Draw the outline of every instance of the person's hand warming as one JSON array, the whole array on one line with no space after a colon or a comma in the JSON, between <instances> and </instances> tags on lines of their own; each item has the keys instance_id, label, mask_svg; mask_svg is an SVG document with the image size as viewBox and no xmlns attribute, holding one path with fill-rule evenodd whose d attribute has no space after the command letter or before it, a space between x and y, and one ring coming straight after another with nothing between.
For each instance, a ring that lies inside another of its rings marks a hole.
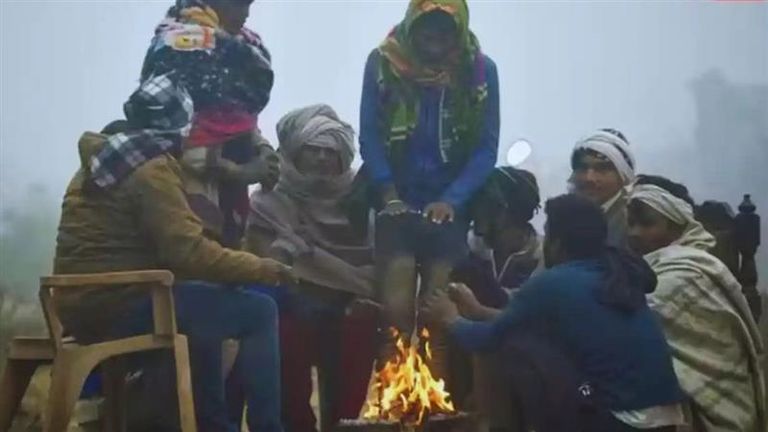
<instances>
[{"instance_id":1,"label":"person's hand warming","mask_svg":"<svg viewBox=\"0 0 768 432\"><path fill-rule=\"evenodd\" d=\"M234 173L234 178L238 181L247 184L261 183L264 190L269 190L274 187L278 180L280 173L279 158L274 151L261 151L258 155L245 164L238 165L233 169Z\"/></svg>"},{"instance_id":2,"label":"person's hand warming","mask_svg":"<svg viewBox=\"0 0 768 432\"><path fill-rule=\"evenodd\" d=\"M216 169L222 179L233 181L248 185L263 182L270 182L274 178L279 176L279 164L275 167L267 158L255 157L245 164L238 164L229 160L221 158L217 161Z\"/></svg>"},{"instance_id":3,"label":"person's hand warming","mask_svg":"<svg viewBox=\"0 0 768 432\"><path fill-rule=\"evenodd\" d=\"M437 290L426 297L420 309L421 316L425 322L431 323L440 327L448 327L460 318L459 310L451 299L447 290Z\"/></svg>"},{"instance_id":4,"label":"person's hand warming","mask_svg":"<svg viewBox=\"0 0 768 432\"><path fill-rule=\"evenodd\" d=\"M268 258L262 258L261 268L262 274L262 278L261 282L268 285L276 286L285 285L290 286L298 283L298 279L294 274L292 268L275 260Z\"/></svg>"},{"instance_id":5,"label":"person's hand warming","mask_svg":"<svg viewBox=\"0 0 768 432\"><path fill-rule=\"evenodd\" d=\"M443 202L434 202L426 206L424 213L424 217L433 223L440 224L447 222L449 223L454 221L455 213L454 209L449 203Z\"/></svg>"},{"instance_id":6,"label":"person's hand warming","mask_svg":"<svg viewBox=\"0 0 768 432\"><path fill-rule=\"evenodd\" d=\"M412 210L404 201L400 199L394 185L388 185L383 188L382 195L383 207L378 216L387 216L391 217L398 216L411 212Z\"/></svg>"},{"instance_id":7,"label":"person's hand warming","mask_svg":"<svg viewBox=\"0 0 768 432\"><path fill-rule=\"evenodd\" d=\"M379 213L379 215L388 216L398 216L407 213L411 211L410 207L404 202L400 200L394 200L387 202L383 209Z\"/></svg>"},{"instance_id":8,"label":"person's hand warming","mask_svg":"<svg viewBox=\"0 0 768 432\"><path fill-rule=\"evenodd\" d=\"M292 254L285 248L278 245L273 244L269 249L269 257L288 266L292 266L294 259Z\"/></svg>"},{"instance_id":9,"label":"person's hand warming","mask_svg":"<svg viewBox=\"0 0 768 432\"><path fill-rule=\"evenodd\" d=\"M485 308L478 300L470 288L466 285L462 283L450 283L448 290L448 294L450 298L456 305L460 313L463 317L475 320L479 320L483 314L482 312Z\"/></svg>"}]
</instances>

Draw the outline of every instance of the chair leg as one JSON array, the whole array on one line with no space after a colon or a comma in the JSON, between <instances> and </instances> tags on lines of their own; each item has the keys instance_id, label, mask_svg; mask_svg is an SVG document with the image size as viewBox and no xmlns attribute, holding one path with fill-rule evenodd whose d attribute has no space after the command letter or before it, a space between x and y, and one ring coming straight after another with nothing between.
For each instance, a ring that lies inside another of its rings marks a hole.
<instances>
[{"instance_id":1,"label":"chair leg","mask_svg":"<svg viewBox=\"0 0 768 432\"><path fill-rule=\"evenodd\" d=\"M186 336L180 335L174 336L174 355L176 374L176 380L179 408L179 418L182 432L197 432L194 408L194 403L191 379L189 354Z\"/></svg>"},{"instance_id":2,"label":"chair leg","mask_svg":"<svg viewBox=\"0 0 768 432\"><path fill-rule=\"evenodd\" d=\"M5 431L9 430L12 424L14 417L31 379L37 367L44 362L32 360L28 360L8 359L0 384L0 431Z\"/></svg>"},{"instance_id":3,"label":"chair leg","mask_svg":"<svg viewBox=\"0 0 768 432\"><path fill-rule=\"evenodd\" d=\"M99 361L91 356L78 356L65 352L60 352L54 361L52 373L51 388L50 386L47 414L44 424L44 432L66 432L73 412L86 378Z\"/></svg>"},{"instance_id":4,"label":"chair leg","mask_svg":"<svg viewBox=\"0 0 768 432\"><path fill-rule=\"evenodd\" d=\"M104 406L105 410L103 418L103 428L104 432L125 432L127 427L127 399L125 377L126 379L126 372L123 358L118 357L108 359L101 364L102 376L102 386L104 398Z\"/></svg>"}]
</instances>

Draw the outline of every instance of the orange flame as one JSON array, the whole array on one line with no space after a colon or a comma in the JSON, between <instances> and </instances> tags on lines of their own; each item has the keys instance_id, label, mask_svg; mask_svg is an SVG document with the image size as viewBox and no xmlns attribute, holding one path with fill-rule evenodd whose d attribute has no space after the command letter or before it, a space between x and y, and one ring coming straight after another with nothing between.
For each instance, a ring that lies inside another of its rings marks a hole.
<instances>
[{"instance_id":1,"label":"orange flame","mask_svg":"<svg viewBox=\"0 0 768 432\"><path fill-rule=\"evenodd\" d=\"M397 338L395 358L387 362L381 370L375 373L373 387L366 402L367 408L362 415L365 420L396 421L408 425L421 425L427 414L456 412L450 399L450 395L445 389L445 382L441 379L435 379L420 352L418 343L406 345L402 336L395 329L391 329L393 337ZM432 356L428 341L429 333L425 327L421 333L424 343L424 355L431 360Z\"/></svg>"}]
</instances>

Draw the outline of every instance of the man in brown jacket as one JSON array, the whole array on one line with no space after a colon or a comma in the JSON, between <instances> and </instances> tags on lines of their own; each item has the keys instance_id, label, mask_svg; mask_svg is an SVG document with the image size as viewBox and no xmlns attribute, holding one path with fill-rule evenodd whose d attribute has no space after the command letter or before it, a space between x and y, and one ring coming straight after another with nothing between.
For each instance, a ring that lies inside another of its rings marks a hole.
<instances>
[{"instance_id":1,"label":"man in brown jacket","mask_svg":"<svg viewBox=\"0 0 768 432\"><path fill-rule=\"evenodd\" d=\"M252 431L281 431L280 417L279 354L276 306L270 298L240 291L237 287L247 283L287 284L293 280L291 269L280 263L244 252L227 249L204 236L201 221L189 208L184 190L180 166L173 154L177 154L191 118L191 104L187 92L164 75L144 82L125 105L128 129L108 136L86 132L79 141L80 166L64 196L54 265L56 273L88 273L145 269L170 269L179 281L174 290L178 329L188 336L197 417L200 432L240 430L227 419L222 376L221 342L226 338L240 339L239 360L250 365L243 377L249 404L249 426ZM86 343L106 337L121 337L150 330L152 313L149 298L128 289L87 292L61 305L60 314L67 332Z\"/></svg>"}]
</instances>

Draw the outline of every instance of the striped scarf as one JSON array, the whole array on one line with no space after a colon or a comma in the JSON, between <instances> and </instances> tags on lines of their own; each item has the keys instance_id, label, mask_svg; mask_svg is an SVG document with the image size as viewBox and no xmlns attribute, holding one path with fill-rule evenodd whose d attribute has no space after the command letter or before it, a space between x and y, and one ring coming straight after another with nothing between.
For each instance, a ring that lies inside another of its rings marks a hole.
<instances>
[{"instance_id":1,"label":"striped scarf","mask_svg":"<svg viewBox=\"0 0 768 432\"><path fill-rule=\"evenodd\" d=\"M146 162L162 154L178 154L181 150L183 140L189 133L193 112L193 102L187 91L174 80L174 73L157 76L143 82L124 105L124 113L133 130L112 135L108 138L105 147L89 161L90 178L99 187L108 188L118 184Z\"/></svg>"}]
</instances>

